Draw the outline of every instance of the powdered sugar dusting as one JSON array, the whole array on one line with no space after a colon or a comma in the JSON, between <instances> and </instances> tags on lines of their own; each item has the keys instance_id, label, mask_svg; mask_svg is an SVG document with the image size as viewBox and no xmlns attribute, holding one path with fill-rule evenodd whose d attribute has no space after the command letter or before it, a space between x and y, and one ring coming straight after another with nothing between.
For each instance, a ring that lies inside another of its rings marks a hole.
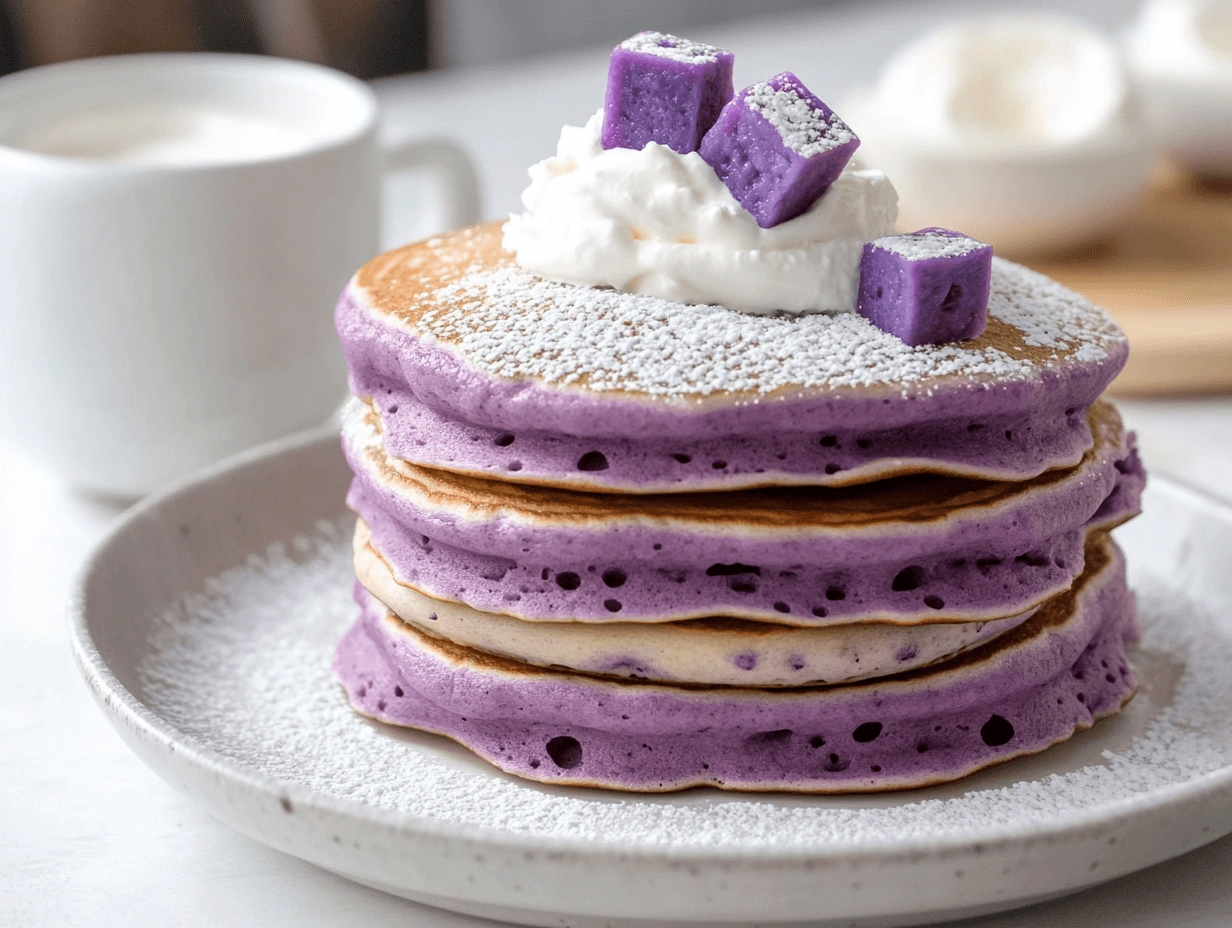
<instances>
[{"instance_id":1,"label":"powdered sugar dusting","mask_svg":"<svg viewBox=\"0 0 1232 928\"><path fill-rule=\"evenodd\" d=\"M745 104L768 121L777 131L785 146L802 157L808 158L852 141L854 133L836 114L815 107L809 99L800 93L789 83L783 82L776 88L776 79L751 85L743 95Z\"/></svg>"},{"instance_id":2,"label":"powdered sugar dusting","mask_svg":"<svg viewBox=\"0 0 1232 928\"><path fill-rule=\"evenodd\" d=\"M638 34L622 42L620 47L629 51L650 54L680 62L695 64L714 62L724 51L716 47L668 34L652 31L647 31Z\"/></svg>"},{"instance_id":3,"label":"powdered sugar dusting","mask_svg":"<svg viewBox=\"0 0 1232 928\"><path fill-rule=\"evenodd\" d=\"M502 378L534 378L551 385L583 385L592 390L624 390L668 397L707 396L722 392L772 393L780 390L883 386L905 389L947 376L994 382L1035 378L1042 364L986 344L980 347L956 343L911 347L855 314L751 315L712 305L685 305L650 297L544 281L518 268L508 266L490 270L473 270L437 293L416 324L419 336L451 344L475 368ZM1125 338L1106 314L1083 297L1022 266L995 259L989 313L1019 329L1027 345L1072 352L1086 362L1106 358L1108 346Z\"/></svg>"},{"instance_id":4,"label":"powdered sugar dusting","mask_svg":"<svg viewBox=\"0 0 1232 928\"><path fill-rule=\"evenodd\" d=\"M1079 361L1097 361L1107 357L1107 347L1125 340L1124 334L1106 313L1089 300L1047 276L994 257L988 315L1004 321L1018 329L1027 346L1052 348L1069 352Z\"/></svg>"},{"instance_id":5,"label":"powdered sugar dusting","mask_svg":"<svg viewBox=\"0 0 1232 928\"><path fill-rule=\"evenodd\" d=\"M871 244L875 247L898 255L909 261L915 261L933 258L947 258L968 254L978 249L988 247L983 243L961 234L934 230L924 230L917 232L888 236L876 239Z\"/></svg>"},{"instance_id":6,"label":"powdered sugar dusting","mask_svg":"<svg viewBox=\"0 0 1232 928\"><path fill-rule=\"evenodd\" d=\"M456 825L543 839L643 846L742 849L843 847L863 842L980 835L996 827L1024 827L1102 808L1223 768L1229 763L1221 746L1232 738L1226 707L1232 703L1232 646L1226 630L1162 579L1138 577L1146 631L1138 666L1166 664L1179 674L1172 696L1141 693L1126 713L1141 719L1102 723L1082 741L939 790L848 798L731 796L700 790L681 796L638 797L530 784L501 774L441 738L397 731L365 721L351 711L329 671L334 646L357 612L350 598L352 572L347 521L319 523L317 534L274 547L218 577L159 618L141 674L150 708L195 740L257 771L320 793ZM1143 728L1136 738L1117 733L1123 722ZM1060 757L1088 758L1067 770Z\"/></svg>"}]
</instances>

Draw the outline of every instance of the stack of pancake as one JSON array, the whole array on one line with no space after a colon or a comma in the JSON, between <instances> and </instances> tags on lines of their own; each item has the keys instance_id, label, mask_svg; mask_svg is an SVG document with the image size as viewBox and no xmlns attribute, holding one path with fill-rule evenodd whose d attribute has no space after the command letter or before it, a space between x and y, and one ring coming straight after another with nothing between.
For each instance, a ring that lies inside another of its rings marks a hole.
<instances>
[{"instance_id":1,"label":"stack of pancake","mask_svg":"<svg viewBox=\"0 0 1232 928\"><path fill-rule=\"evenodd\" d=\"M375 719L449 736L505 771L538 780L653 792L694 786L820 792L871 791L939 783L1058 742L1123 707L1136 688L1125 650L1138 633L1120 554L1107 531L1136 513L1145 475L1115 409L1099 396L1126 360L1126 339L1101 309L1039 274L995 259L987 329L977 340L911 348L857 315L758 316L540 280L514 266L493 223L407 247L370 261L345 290L336 315L355 395L342 438L355 478L347 501L359 517L354 545L360 617L339 646L334 669L354 709Z\"/></svg>"}]
</instances>

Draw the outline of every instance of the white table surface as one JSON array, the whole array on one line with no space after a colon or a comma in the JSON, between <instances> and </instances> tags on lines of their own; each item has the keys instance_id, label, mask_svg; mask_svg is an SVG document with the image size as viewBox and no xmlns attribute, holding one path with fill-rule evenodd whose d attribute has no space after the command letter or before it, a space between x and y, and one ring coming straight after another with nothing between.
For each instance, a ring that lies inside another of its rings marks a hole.
<instances>
[{"instance_id":1,"label":"white table surface","mask_svg":"<svg viewBox=\"0 0 1232 928\"><path fill-rule=\"evenodd\" d=\"M235 834L171 790L129 753L91 702L69 655L65 619L69 583L79 563L120 510L118 505L73 494L44 469L0 445L0 926L146 926L286 925L337 928L384 926L477 926L488 923L417 906L348 882ZM487 216L498 216L516 207L526 165L551 150L561 122L582 120L599 105L605 61L602 51L496 69L398 79L380 84L390 137L446 135L469 147L482 173ZM872 74L888 48L932 20L929 7L864 4L841 13L697 33L737 50L737 83L788 67L826 97L836 98ZM980 928L1017 928L1079 924L1092 928L1224 928L1232 923L1232 837L1180 859L1058 902L966 924ZM1221 496L1232 493L1232 398L1125 403L1126 418L1138 430L1147 464ZM432 231L431 199L422 183L405 182L391 190L389 236ZM1118 0L1084 3L1084 13L1111 27L1124 21L1132 5ZM417 197L430 202L417 212Z\"/></svg>"}]
</instances>

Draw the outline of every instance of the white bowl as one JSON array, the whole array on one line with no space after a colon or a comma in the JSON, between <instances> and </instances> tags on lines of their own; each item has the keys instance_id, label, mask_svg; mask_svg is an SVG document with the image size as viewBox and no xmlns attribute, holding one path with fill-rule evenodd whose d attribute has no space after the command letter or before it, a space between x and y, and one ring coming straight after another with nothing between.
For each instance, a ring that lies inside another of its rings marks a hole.
<instances>
[{"instance_id":1,"label":"white bowl","mask_svg":"<svg viewBox=\"0 0 1232 928\"><path fill-rule=\"evenodd\" d=\"M953 229L994 245L999 253L1028 253L1063 250L1100 238L1142 203L1156 150L1148 138L1127 133L1100 143L1055 150L970 151L959 148L928 147L863 128L860 105L847 107L853 118L848 119L862 139L861 156L887 173L900 195L898 227L906 232L933 225Z\"/></svg>"},{"instance_id":2,"label":"white bowl","mask_svg":"<svg viewBox=\"0 0 1232 928\"><path fill-rule=\"evenodd\" d=\"M1154 0L1145 4L1139 18L1126 37L1126 58L1140 95L1143 109L1158 144L1184 166L1197 173L1217 177L1232 177L1232 46L1232 3L1195 2L1191 0Z\"/></svg>"},{"instance_id":3,"label":"white bowl","mask_svg":"<svg viewBox=\"0 0 1232 928\"><path fill-rule=\"evenodd\" d=\"M1117 47L1106 36L1077 20L1052 14L1003 14L947 23L913 40L891 57L874 87L851 98L841 112L861 138L863 159L886 171L900 195L899 228L909 230L935 225L959 230L1009 252L1055 251L1098 238L1138 205L1145 192L1156 148Z\"/></svg>"}]
</instances>

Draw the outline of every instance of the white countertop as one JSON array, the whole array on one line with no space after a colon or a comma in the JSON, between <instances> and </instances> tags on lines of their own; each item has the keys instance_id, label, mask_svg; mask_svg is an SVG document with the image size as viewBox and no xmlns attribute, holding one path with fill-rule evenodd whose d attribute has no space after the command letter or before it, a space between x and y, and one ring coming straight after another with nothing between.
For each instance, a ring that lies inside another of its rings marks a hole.
<instances>
[{"instance_id":1,"label":"white countertop","mask_svg":"<svg viewBox=\"0 0 1232 928\"><path fill-rule=\"evenodd\" d=\"M275 925L370 928L374 926L476 926L487 923L420 907L348 882L235 834L171 790L128 751L92 704L68 651L65 617L69 583L80 562L120 509L113 503L81 497L63 488L52 475L8 449L0 448L0 926ZM551 149L561 122L583 120L600 100L605 58L601 51L497 69L392 80L380 84L390 137L445 135L459 140L473 152L484 181L485 213L497 217L515 206L527 165ZM1005 928L1081 924L1089 928L1222 928L1232 923L1232 837L1177 860L1064 900L1012 914L965 923L978 928ZM790 24L699 31L698 36L737 48L737 78L791 68L811 85L839 96L873 72L886 49L932 20L931 7L867 4L843 12L796 19ZM1126 419L1138 429L1147 465L1226 498L1232 489L1232 398L1125 403ZM408 181L391 190L390 240L416 231L431 232L430 208L412 208L424 185ZM1132 4L1102 0L1082 9L1109 26L1123 21ZM945 5L987 9L987 2Z\"/></svg>"}]
</instances>

